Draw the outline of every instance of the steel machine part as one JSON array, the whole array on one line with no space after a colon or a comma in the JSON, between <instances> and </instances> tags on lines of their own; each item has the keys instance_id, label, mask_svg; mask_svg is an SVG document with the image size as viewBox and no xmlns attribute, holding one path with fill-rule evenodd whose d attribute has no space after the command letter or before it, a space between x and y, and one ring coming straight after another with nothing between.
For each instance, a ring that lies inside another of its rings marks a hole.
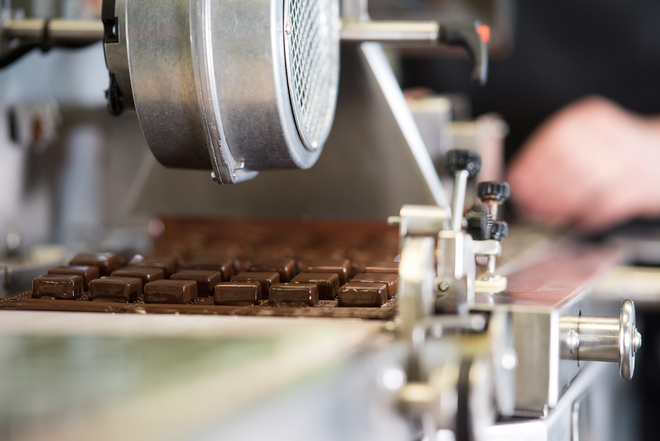
<instances>
[{"instance_id":1,"label":"steel machine part","mask_svg":"<svg viewBox=\"0 0 660 441\"><path fill-rule=\"evenodd\" d=\"M460 316L452 315L427 317L418 322L414 329L409 347L406 382L398 391L396 399L399 411L408 418L416 421L428 439L434 439L439 430L451 431L456 440L483 440L485 429L494 424L498 415L510 415L513 409L513 380L515 376L515 354L511 346L511 323L509 314L494 314L490 316L478 314Z\"/></svg>"},{"instance_id":2,"label":"steel machine part","mask_svg":"<svg viewBox=\"0 0 660 441\"><path fill-rule=\"evenodd\" d=\"M477 195L488 208L489 214L492 222L491 231L491 239L500 241L508 235L508 225L503 221L499 221L499 206L509 198L510 192L509 185L505 182L481 182L477 187ZM487 255L487 263L486 272L478 278L477 284L479 292L500 292L506 289L507 283L506 278L496 272L497 255Z\"/></svg>"},{"instance_id":3,"label":"steel machine part","mask_svg":"<svg viewBox=\"0 0 660 441\"><path fill-rule=\"evenodd\" d=\"M110 82L106 95L110 114L118 115L128 108L134 108L150 149L161 163L169 167L211 170L213 179L222 185L250 180L261 170L294 168L307 169L317 162L331 129L337 102L340 66L339 42L394 42L406 44L441 44L463 46L474 60L473 79L483 85L487 76L487 27L473 21L440 24L436 22L376 22L351 17L349 2L345 2L346 16L343 25L339 13L339 0L216 0L168 1L103 0L102 22L83 22L56 20L7 20L0 28L2 66L9 64L31 49L38 47L45 51L54 46L71 46L89 44L103 39Z\"/></svg>"},{"instance_id":4,"label":"steel machine part","mask_svg":"<svg viewBox=\"0 0 660 441\"><path fill-rule=\"evenodd\" d=\"M12 19L8 8L3 9L0 4L0 69L13 63L31 51L37 49L46 52L56 47L73 48L80 48L101 41L103 37L103 23L96 21L49 19L22 19L18 20Z\"/></svg>"},{"instance_id":5,"label":"steel machine part","mask_svg":"<svg viewBox=\"0 0 660 441\"><path fill-rule=\"evenodd\" d=\"M235 183L254 177L254 171L277 168L309 168L317 161L333 121L339 77L339 11L337 1L325 0L317 2L270 0L232 1L195 0L190 2L162 1L139 2L128 0L106 1L104 5L105 44L112 89L119 89L116 97L110 96L110 108L117 109L134 105L148 144L159 161L167 166L213 170L215 179L219 183Z\"/></svg>"},{"instance_id":6,"label":"steel machine part","mask_svg":"<svg viewBox=\"0 0 660 441\"><path fill-rule=\"evenodd\" d=\"M500 221L492 223L489 235L482 234L482 223L488 224L488 217L473 215L479 221L479 234L474 238L463 232L462 210L462 205L457 199L462 193L465 180L460 169L454 192L452 217L444 210L415 206L404 207L396 220L401 227L400 300L401 339L411 343L413 355L408 374L410 379L424 378L431 373L419 357L425 336L448 335L433 329L433 320L466 320L474 314L485 313L492 318L499 314L508 314L512 342L509 348L513 358L500 357L495 366L518 364L518 373L510 379L506 392L516 398L508 403L514 415L527 418L547 417L555 408L562 409L561 398L583 371L590 371L585 361L607 361L619 363L620 377L627 381L633 376L635 352L641 347L641 335L636 329L634 305L628 300L624 301L619 318L588 317L591 307L588 288L596 278L617 261L617 254L600 250L576 251L570 248L552 253L523 271L509 275L509 286L501 292L491 291L481 294L475 287L475 256L497 256L501 254L501 241L508 231L506 223ZM500 377L496 383L502 385L508 382ZM500 346L498 354L507 352ZM426 389L427 397L434 395Z\"/></svg>"},{"instance_id":7,"label":"steel machine part","mask_svg":"<svg viewBox=\"0 0 660 441\"><path fill-rule=\"evenodd\" d=\"M620 317L565 316L560 319L561 347L561 357L567 359L580 361L606 361L618 363L620 376L625 381L630 381L633 376L635 364L635 356L642 344L642 338L636 326L636 317L634 303L630 300L624 300L621 307Z\"/></svg>"},{"instance_id":8,"label":"steel machine part","mask_svg":"<svg viewBox=\"0 0 660 441\"><path fill-rule=\"evenodd\" d=\"M107 107L116 115L126 107L135 107L141 126L151 150L160 162L169 167L213 169L213 179L222 184L236 183L253 178L259 170L311 167L318 159L331 128L336 105L339 74L339 46L341 25L338 1L265 0L233 1L194 0L190 2L164 1L105 0L103 6L106 58L110 75ZM442 27L437 23L431 23L435 32L424 32L428 24L404 23L380 25L381 32L373 32L366 23L355 24L348 20L340 38L346 41L444 42L466 47L476 62L475 78L485 82L487 61L485 42L481 40L475 24L455 24Z\"/></svg>"}]
</instances>

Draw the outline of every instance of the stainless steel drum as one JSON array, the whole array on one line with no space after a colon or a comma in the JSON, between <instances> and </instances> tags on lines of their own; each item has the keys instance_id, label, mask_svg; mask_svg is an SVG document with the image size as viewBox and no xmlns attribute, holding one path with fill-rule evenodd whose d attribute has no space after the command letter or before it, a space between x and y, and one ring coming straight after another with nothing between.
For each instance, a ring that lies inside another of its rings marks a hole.
<instances>
[{"instance_id":1,"label":"stainless steel drum","mask_svg":"<svg viewBox=\"0 0 660 441\"><path fill-rule=\"evenodd\" d=\"M309 168L317 161L330 130L334 116L339 76L339 9L337 0L105 0L104 9L106 60L119 98L125 107L135 107L145 137L156 158L166 166L213 170L213 175L219 183L228 184L252 178L258 170L289 168Z\"/></svg>"}]
</instances>

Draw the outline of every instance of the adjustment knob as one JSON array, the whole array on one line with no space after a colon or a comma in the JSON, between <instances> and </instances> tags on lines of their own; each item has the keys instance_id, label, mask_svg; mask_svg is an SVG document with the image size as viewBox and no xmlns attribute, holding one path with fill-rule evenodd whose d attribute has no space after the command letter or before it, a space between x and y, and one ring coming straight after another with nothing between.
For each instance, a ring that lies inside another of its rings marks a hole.
<instances>
[{"instance_id":1,"label":"adjustment knob","mask_svg":"<svg viewBox=\"0 0 660 441\"><path fill-rule=\"evenodd\" d=\"M452 176L454 176L456 172L464 170L468 172L470 177L474 177L481 170L481 157L476 151L454 149L447 152L445 159L445 167L448 173Z\"/></svg>"},{"instance_id":2,"label":"adjustment knob","mask_svg":"<svg viewBox=\"0 0 660 441\"><path fill-rule=\"evenodd\" d=\"M490 237L492 240L501 241L508 236L508 226L507 222L503 221L493 221L491 228Z\"/></svg>"},{"instance_id":3,"label":"adjustment knob","mask_svg":"<svg viewBox=\"0 0 660 441\"><path fill-rule=\"evenodd\" d=\"M492 201L500 203L508 199L510 195L510 191L508 183L504 182L480 182L477 187L477 194L479 198L483 201Z\"/></svg>"},{"instance_id":4,"label":"adjustment knob","mask_svg":"<svg viewBox=\"0 0 660 441\"><path fill-rule=\"evenodd\" d=\"M490 238L492 221L490 215L486 206L479 204L472 207L466 215L467 225L467 230L474 240L487 240Z\"/></svg>"}]
</instances>

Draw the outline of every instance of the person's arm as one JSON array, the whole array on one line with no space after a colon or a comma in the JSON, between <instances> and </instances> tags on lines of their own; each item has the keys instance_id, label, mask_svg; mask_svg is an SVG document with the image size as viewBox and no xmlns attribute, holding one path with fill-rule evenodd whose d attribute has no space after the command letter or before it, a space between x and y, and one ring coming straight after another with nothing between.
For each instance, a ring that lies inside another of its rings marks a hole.
<instances>
[{"instance_id":1,"label":"person's arm","mask_svg":"<svg viewBox=\"0 0 660 441\"><path fill-rule=\"evenodd\" d=\"M660 217L660 118L649 118L634 114L601 97L587 97L569 106L552 117L533 134L510 165L508 177L513 202L520 214L550 224L572 226L584 231L595 232L614 226L635 217Z\"/></svg>"}]
</instances>

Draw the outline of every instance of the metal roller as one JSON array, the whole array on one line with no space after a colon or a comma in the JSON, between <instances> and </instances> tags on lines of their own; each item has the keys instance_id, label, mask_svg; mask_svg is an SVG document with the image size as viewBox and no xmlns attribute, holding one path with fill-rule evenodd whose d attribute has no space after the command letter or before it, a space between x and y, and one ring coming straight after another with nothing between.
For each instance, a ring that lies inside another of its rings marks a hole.
<instances>
[{"instance_id":1,"label":"metal roller","mask_svg":"<svg viewBox=\"0 0 660 441\"><path fill-rule=\"evenodd\" d=\"M636 327L636 317L634 303L627 299L622 304L619 317L566 316L561 318L560 322L561 342L561 352L562 358L580 361L601 361L618 362L620 375L623 380L628 381L632 379L634 371L636 352L641 348L642 338Z\"/></svg>"}]
</instances>

